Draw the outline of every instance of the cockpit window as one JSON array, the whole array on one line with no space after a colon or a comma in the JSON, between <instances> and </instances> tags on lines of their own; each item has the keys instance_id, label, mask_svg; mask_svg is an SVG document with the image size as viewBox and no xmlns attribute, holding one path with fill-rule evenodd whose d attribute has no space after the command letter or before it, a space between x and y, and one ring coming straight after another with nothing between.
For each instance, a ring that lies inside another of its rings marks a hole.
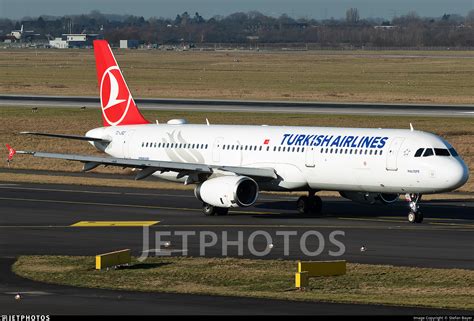
<instances>
[{"instance_id":1,"label":"cockpit window","mask_svg":"<svg viewBox=\"0 0 474 321\"><path fill-rule=\"evenodd\" d=\"M436 148L434 149L436 156L450 156L449 150L440 148Z\"/></svg>"},{"instance_id":2,"label":"cockpit window","mask_svg":"<svg viewBox=\"0 0 474 321\"><path fill-rule=\"evenodd\" d=\"M417 150L414 156L415 157L419 157L423 154L424 148L421 148Z\"/></svg>"},{"instance_id":3,"label":"cockpit window","mask_svg":"<svg viewBox=\"0 0 474 321\"><path fill-rule=\"evenodd\" d=\"M450 148L449 151L453 157L455 157L459 156L455 149L454 148Z\"/></svg>"},{"instance_id":4,"label":"cockpit window","mask_svg":"<svg viewBox=\"0 0 474 321\"><path fill-rule=\"evenodd\" d=\"M434 154L433 149L429 148L427 148L424 153L423 156L424 157L433 156Z\"/></svg>"}]
</instances>

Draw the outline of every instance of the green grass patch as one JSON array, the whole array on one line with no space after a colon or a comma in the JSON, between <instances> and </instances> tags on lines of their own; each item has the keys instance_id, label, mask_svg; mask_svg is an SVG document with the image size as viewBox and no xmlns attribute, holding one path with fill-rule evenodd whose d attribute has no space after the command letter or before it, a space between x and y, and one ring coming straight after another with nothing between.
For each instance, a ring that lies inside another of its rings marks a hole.
<instances>
[{"instance_id":1,"label":"green grass patch","mask_svg":"<svg viewBox=\"0 0 474 321\"><path fill-rule=\"evenodd\" d=\"M474 56L471 51L442 51L438 52L408 51L354 51L264 52L166 52L151 50L114 50L134 97L158 97L293 100L332 101L396 102L472 104L472 89L474 85ZM0 93L22 94L98 95L93 50L18 50L6 49L0 51Z\"/></svg>"},{"instance_id":2,"label":"green grass patch","mask_svg":"<svg viewBox=\"0 0 474 321\"><path fill-rule=\"evenodd\" d=\"M251 297L293 300L384 304L393 305L474 310L474 271L457 269L444 269L400 267L386 265L348 264L347 274L342 276L311 278L309 287L303 291L294 289L294 274L296 270L296 262L281 260L258 260L227 258L201 258L179 257L151 258L142 263L135 261L130 267L106 271L95 271L94 257L48 256L21 256L13 267L13 271L23 277L42 282L82 287L155 292L200 294Z\"/></svg>"}]
</instances>

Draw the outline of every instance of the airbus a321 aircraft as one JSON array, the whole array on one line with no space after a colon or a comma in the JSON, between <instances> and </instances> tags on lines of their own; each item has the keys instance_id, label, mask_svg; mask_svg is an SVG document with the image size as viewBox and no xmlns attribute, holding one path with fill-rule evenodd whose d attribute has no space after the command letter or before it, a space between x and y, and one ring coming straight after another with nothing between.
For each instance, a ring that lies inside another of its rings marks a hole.
<instances>
[{"instance_id":1,"label":"airbus a321 aircraft","mask_svg":"<svg viewBox=\"0 0 474 321\"><path fill-rule=\"evenodd\" d=\"M309 196L301 196L297 202L297 209L300 213L317 215L322 209L322 199L315 194L319 191L338 191L342 196L351 200L369 204L396 202L403 194L409 205L408 221L414 223L421 223L423 218L418 205L421 195L456 190L468 180L468 170L462 159L448 142L434 134L410 129L387 129L233 125L187 124L185 120L179 119L170 120L167 124L157 124L148 122L138 110L108 43L103 40L95 40L94 48L102 111L103 127L93 129L81 136L25 132L29 134L87 141L99 150L108 155L103 157L30 151L17 152L39 157L70 160L84 163L83 171L89 171L101 165L125 167L139 169L135 179L143 179L151 175L173 181L195 184L195 196L202 202L204 215L227 215L229 208L250 206L255 203L260 191L307 191ZM10 158L16 152L10 148Z\"/></svg>"}]
</instances>

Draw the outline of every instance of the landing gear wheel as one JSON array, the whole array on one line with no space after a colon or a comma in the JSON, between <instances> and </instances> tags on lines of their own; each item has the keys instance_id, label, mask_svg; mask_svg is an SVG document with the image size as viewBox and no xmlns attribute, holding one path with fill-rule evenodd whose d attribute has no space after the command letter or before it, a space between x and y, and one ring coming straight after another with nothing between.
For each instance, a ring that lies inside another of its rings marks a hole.
<instances>
[{"instance_id":1,"label":"landing gear wheel","mask_svg":"<svg viewBox=\"0 0 474 321\"><path fill-rule=\"evenodd\" d=\"M219 207L215 208L216 210L216 215L220 216L224 216L228 214L229 210L228 208L224 208Z\"/></svg>"},{"instance_id":2,"label":"landing gear wheel","mask_svg":"<svg viewBox=\"0 0 474 321\"><path fill-rule=\"evenodd\" d=\"M205 203L203 203L203 212L205 216L212 216L216 215L216 207L213 206L209 204Z\"/></svg>"},{"instance_id":3,"label":"landing gear wheel","mask_svg":"<svg viewBox=\"0 0 474 321\"><path fill-rule=\"evenodd\" d=\"M298 213L303 214L320 214L322 209L322 201L320 197L315 195L313 196L301 196L297 201L297 209Z\"/></svg>"},{"instance_id":4,"label":"landing gear wheel","mask_svg":"<svg viewBox=\"0 0 474 321\"><path fill-rule=\"evenodd\" d=\"M420 194L406 194L405 197L409 204L410 211L408 215L408 221L411 223L422 223L423 219L423 215L420 210L419 212L419 207L418 203L420 200L422 195Z\"/></svg>"},{"instance_id":5,"label":"landing gear wheel","mask_svg":"<svg viewBox=\"0 0 474 321\"><path fill-rule=\"evenodd\" d=\"M422 223L423 219L423 213L422 215L421 211L417 211L415 215L415 223Z\"/></svg>"},{"instance_id":6,"label":"landing gear wheel","mask_svg":"<svg viewBox=\"0 0 474 321\"><path fill-rule=\"evenodd\" d=\"M320 214L322 211L322 200L319 196L315 195L315 196L309 198L310 202L311 200L311 205L312 213L316 214Z\"/></svg>"},{"instance_id":7,"label":"landing gear wheel","mask_svg":"<svg viewBox=\"0 0 474 321\"><path fill-rule=\"evenodd\" d=\"M309 206L308 197L306 196L301 196L297 201L297 209L298 213L303 214L308 214L309 212Z\"/></svg>"},{"instance_id":8,"label":"landing gear wheel","mask_svg":"<svg viewBox=\"0 0 474 321\"><path fill-rule=\"evenodd\" d=\"M422 223L423 219L423 214L419 211L416 212L410 211L408 215L408 221L411 223Z\"/></svg>"},{"instance_id":9,"label":"landing gear wheel","mask_svg":"<svg viewBox=\"0 0 474 321\"><path fill-rule=\"evenodd\" d=\"M229 210L228 208L216 207L206 203L203 203L203 211L204 215L209 216L222 216L227 215Z\"/></svg>"}]
</instances>

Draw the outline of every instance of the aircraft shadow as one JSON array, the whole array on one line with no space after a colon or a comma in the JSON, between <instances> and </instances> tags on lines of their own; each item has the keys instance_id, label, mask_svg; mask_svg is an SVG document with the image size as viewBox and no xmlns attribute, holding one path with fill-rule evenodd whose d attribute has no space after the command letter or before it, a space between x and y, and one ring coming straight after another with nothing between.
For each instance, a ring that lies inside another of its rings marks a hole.
<instances>
[{"instance_id":1,"label":"aircraft shadow","mask_svg":"<svg viewBox=\"0 0 474 321\"><path fill-rule=\"evenodd\" d=\"M261 210L283 211L285 212L258 216L270 219L273 218L290 218L294 219L305 218L330 217L348 217L371 218L383 217L406 218L409 210L408 205L402 202L395 204L382 205L384 204L366 205L348 201L341 201L323 200L323 210L320 216L304 215L296 214L295 201L281 201L265 202L256 204L254 208ZM465 206L465 202L459 201L446 201L435 201L423 202L420 202L420 209L426 218L455 219L474 220L474 212L473 207ZM290 213L285 211L291 211Z\"/></svg>"}]
</instances>

